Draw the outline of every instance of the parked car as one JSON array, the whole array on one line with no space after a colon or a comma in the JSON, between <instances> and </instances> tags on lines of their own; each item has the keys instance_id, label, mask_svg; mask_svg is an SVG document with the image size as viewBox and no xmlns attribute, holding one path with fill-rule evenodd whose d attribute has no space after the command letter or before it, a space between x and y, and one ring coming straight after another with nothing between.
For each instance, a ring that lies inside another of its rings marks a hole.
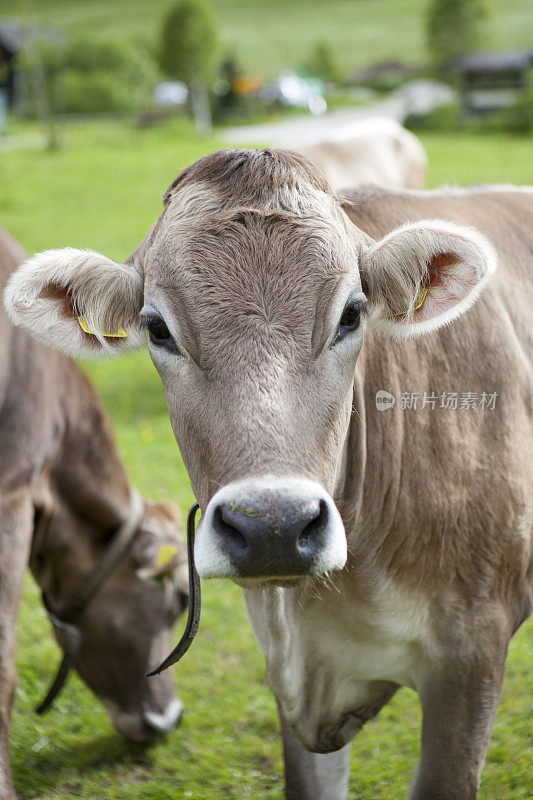
<instances>
[{"instance_id":1,"label":"parked car","mask_svg":"<svg viewBox=\"0 0 533 800\"><path fill-rule=\"evenodd\" d=\"M319 80L314 78L304 78L291 72L281 75L273 81L267 84L259 93L259 98L266 102L277 102L284 106L306 108L314 115L322 115L327 109L327 104L324 95L323 83Z\"/></svg>"},{"instance_id":2,"label":"parked car","mask_svg":"<svg viewBox=\"0 0 533 800\"><path fill-rule=\"evenodd\" d=\"M186 103L188 96L188 90L186 85L179 81L165 81L158 84L153 91L152 98L157 105L165 107L172 107L181 106Z\"/></svg>"}]
</instances>

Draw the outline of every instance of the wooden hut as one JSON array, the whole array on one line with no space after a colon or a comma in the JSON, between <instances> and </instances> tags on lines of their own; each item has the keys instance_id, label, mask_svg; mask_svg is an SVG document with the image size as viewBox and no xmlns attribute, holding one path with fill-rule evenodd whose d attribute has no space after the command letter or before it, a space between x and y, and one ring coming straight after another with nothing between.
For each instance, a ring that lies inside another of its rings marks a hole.
<instances>
[{"instance_id":1,"label":"wooden hut","mask_svg":"<svg viewBox=\"0 0 533 800\"><path fill-rule=\"evenodd\" d=\"M528 91L531 78L530 74L533 63L533 51L509 51L492 53L477 53L460 58L456 63L456 68L460 77L461 96L464 113L469 116L486 114L511 106L519 100L521 95Z\"/></svg>"}]
</instances>

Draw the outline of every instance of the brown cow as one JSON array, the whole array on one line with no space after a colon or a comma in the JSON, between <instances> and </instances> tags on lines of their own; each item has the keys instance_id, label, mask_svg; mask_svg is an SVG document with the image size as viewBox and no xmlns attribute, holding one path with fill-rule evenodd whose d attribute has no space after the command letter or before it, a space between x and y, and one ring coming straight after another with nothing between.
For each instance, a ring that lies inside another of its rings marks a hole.
<instances>
[{"instance_id":1,"label":"brown cow","mask_svg":"<svg viewBox=\"0 0 533 800\"><path fill-rule=\"evenodd\" d=\"M355 194L342 204L310 163L286 152L230 150L209 155L181 173L166 193L164 212L124 266L97 254L67 249L37 255L18 270L7 289L6 301L14 320L61 348L85 354L119 350L146 337L165 389L172 425L202 511L195 547L198 570L203 577L229 577L243 586L253 628L267 658L267 677L279 704L284 740L287 798L337 800L347 795L349 741L402 684L418 691L423 709L421 756L410 790L410 800L473 800L499 698L508 640L532 607L532 414L533 192L509 187L456 191ZM80 330L75 309L83 311L92 334ZM107 339L124 326L129 339Z\"/></svg>"},{"instance_id":2,"label":"brown cow","mask_svg":"<svg viewBox=\"0 0 533 800\"><path fill-rule=\"evenodd\" d=\"M15 625L24 573L28 562L51 610L61 616L63 607L79 593L92 569L101 563L117 531L130 514L130 489L125 470L120 460L108 420L90 384L73 362L36 342L22 330L13 328L5 313L0 313L0 600L0 799L14 799L8 760L8 732L15 687ZM75 621L82 638L76 668L87 684L104 703L117 730L138 742L172 729L178 721L182 705L174 692L171 676L153 682L144 677L147 667L163 655L171 643L172 625L187 603L187 588L184 549L179 536L180 527L177 509L169 504L145 502L114 570ZM0 285L5 283L10 272L26 257L18 245L4 233L0 231ZM166 554L177 553L166 580L150 580L158 571L154 559L166 544ZM60 644L66 647L64 626L54 628Z\"/></svg>"}]
</instances>

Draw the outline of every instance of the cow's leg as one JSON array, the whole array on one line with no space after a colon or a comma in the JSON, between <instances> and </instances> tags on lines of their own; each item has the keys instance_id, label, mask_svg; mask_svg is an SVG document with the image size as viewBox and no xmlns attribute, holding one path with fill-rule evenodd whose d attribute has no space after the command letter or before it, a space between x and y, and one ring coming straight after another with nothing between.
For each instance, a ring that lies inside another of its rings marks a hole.
<instances>
[{"instance_id":1,"label":"cow's leg","mask_svg":"<svg viewBox=\"0 0 533 800\"><path fill-rule=\"evenodd\" d=\"M32 529L33 509L30 497L25 491L11 493L0 498L0 800L14 800L15 796L11 780L8 747L9 728L16 685L15 663L16 621L24 574L28 560Z\"/></svg>"},{"instance_id":2,"label":"cow's leg","mask_svg":"<svg viewBox=\"0 0 533 800\"><path fill-rule=\"evenodd\" d=\"M336 752L327 754L318 754L307 751L296 739L278 703L281 725L285 769L285 790L287 800L346 800L348 789L350 744Z\"/></svg>"},{"instance_id":3,"label":"cow's leg","mask_svg":"<svg viewBox=\"0 0 533 800\"><path fill-rule=\"evenodd\" d=\"M502 644L496 652L475 656L467 662L459 660L442 664L429 673L420 690L423 714L421 756L411 784L409 800L475 800L481 771L500 696L504 670L506 644Z\"/></svg>"}]
</instances>

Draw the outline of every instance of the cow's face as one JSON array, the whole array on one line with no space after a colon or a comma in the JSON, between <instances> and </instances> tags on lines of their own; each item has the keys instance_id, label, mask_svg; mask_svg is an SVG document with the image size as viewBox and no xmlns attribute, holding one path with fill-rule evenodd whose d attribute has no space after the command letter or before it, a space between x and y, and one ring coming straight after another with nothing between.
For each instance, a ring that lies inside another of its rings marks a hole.
<instances>
[{"instance_id":1,"label":"cow's face","mask_svg":"<svg viewBox=\"0 0 533 800\"><path fill-rule=\"evenodd\" d=\"M132 740L145 741L156 734L167 733L175 727L180 718L182 706L174 691L171 671L148 679L145 674L162 660L172 646L172 626L187 604L187 571L184 547L179 538L179 518L177 510L168 504L149 504L130 547L120 563L77 620L76 625L81 634L81 646L76 668L83 680L104 704L116 729ZM95 537L95 530L58 499L54 505L38 512L30 566L52 609L59 613L71 597L80 590L89 573L102 557L114 531ZM62 646L63 630L55 628L56 637Z\"/></svg>"},{"instance_id":2,"label":"cow's face","mask_svg":"<svg viewBox=\"0 0 533 800\"><path fill-rule=\"evenodd\" d=\"M295 576L342 567L346 558L346 539L341 519L332 499L341 462L343 445L350 417L353 376L365 324L366 302L359 277L357 243L333 197L311 187L299 201L303 207L295 214L288 191L285 211L279 197L273 207L249 208L226 203L215 187L195 183L182 187L170 201L165 217L144 257L145 289L141 320L148 333L150 354L163 382L173 429L203 513L196 540L197 567L202 577L225 575L240 579L294 580Z\"/></svg>"},{"instance_id":3,"label":"cow's face","mask_svg":"<svg viewBox=\"0 0 533 800\"><path fill-rule=\"evenodd\" d=\"M290 154L252 151L224 151L206 157L180 175L165 196L166 209L126 267L80 251L53 251L35 257L17 272L5 296L13 318L42 337L79 352L110 351L145 340L163 381L173 428L202 511L195 547L198 571L202 577L227 576L249 585L296 582L301 576L341 568L346 560L346 536L333 499L342 463L345 438L351 412L354 371L366 327L399 338L432 330L458 316L473 302L494 262L492 248L479 234L447 223L423 222L400 228L377 243L351 224L324 181L308 163ZM76 308L82 311L94 336L73 323ZM105 333L126 329L128 340L106 337ZM44 288L54 283L54 300Z\"/></svg>"}]
</instances>

